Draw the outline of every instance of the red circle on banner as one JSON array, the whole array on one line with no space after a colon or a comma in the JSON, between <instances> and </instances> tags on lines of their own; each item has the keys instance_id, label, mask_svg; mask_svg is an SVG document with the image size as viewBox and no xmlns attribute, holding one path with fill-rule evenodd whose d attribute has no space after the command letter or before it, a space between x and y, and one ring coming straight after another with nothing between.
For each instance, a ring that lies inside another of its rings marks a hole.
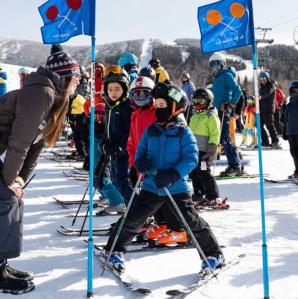
<instances>
[{"instance_id":1,"label":"red circle on banner","mask_svg":"<svg viewBox=\"0 0 298 299\"><path fill-rule=\"evenodd\" d=\"M82 0L66 0L68 7L72 9L77 10L81 8L82 4Z\"/></svg>"},{"instance_id":2,"label":"red circle on banner","mask_svg":"<svg viewBox=\"0 0 298 299\"><path fill-rule=\"evenodd\" d=\"M51 21L55 20L58 14L58 10L57 6L53 5L54 6L50 6L47 10L46 12L46 16L49 20L53 20Z\"/></svg>"}]
</instances>

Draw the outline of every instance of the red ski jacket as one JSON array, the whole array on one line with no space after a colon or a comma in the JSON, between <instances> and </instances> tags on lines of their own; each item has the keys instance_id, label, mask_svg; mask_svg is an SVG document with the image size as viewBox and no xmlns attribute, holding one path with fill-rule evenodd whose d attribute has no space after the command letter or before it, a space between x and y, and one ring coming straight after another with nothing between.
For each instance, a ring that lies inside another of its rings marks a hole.
<instances>
[{"instance_id":1,"label":"red ski jacket","mask_svg":"<svg viewBox=\"0 0 298 299\"><path fill-rule=\"evenodd\" d=\"M132 113L130 127L130 131L127 145L127 149L129 157L129 167L130 167L134 166L134 162L135 154L136 153L139 142L146 128L150 125L156 121L155 110L156 108L153 104L150 108L146 109L142 109L138 108Z\"/></svg>"}]
</instances>

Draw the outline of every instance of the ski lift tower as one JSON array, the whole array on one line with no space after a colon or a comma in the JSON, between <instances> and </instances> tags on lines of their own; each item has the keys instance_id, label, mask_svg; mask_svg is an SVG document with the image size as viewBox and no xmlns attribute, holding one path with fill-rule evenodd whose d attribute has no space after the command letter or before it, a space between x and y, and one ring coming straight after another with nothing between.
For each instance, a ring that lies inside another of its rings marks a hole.
<instances>
[{"instance_id":1,"label":"ski lift tower","mask_svg":"<svg viewBox=\"0 0 298 299\"><path fill-rule=\"evenodd\" d=\"M258 47L258 44L272 44L274 41L274 39L266 38L267 33L270 31L272 31L272 28L265 28L257 27L256 29L255 27L256 37L256 43ZM269 70L271 66L272 62L272 58L270 57L269 48L267 47L264 52L258 57L258 62L259 68L266 70Z\"/></svg>"}]
</instances>

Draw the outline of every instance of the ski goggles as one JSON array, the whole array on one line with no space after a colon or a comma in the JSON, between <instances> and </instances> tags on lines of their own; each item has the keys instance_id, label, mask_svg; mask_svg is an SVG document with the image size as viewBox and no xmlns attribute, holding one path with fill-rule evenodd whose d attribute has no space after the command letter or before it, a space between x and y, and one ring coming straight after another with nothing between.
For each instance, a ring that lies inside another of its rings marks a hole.
<instances>
[{"instance_id":1,"label":"ski goggles","mask_svg":"<svg viewBox=\"0 0 298 299\"><path fill-rule=\"evenodd\" d=\"M138 107L142 107L148 104L152 96L151 93L151 89L147 88L134 88L136 89L132 89L129 94L129 97L132 103L137 105Z\"/></svg>"},{"instance_id":2,"label":"ski goggles","mask_svg":"<svg viewBox=\"0 0 298 299\"><path fill-rule=\"evenodd\" d=\"M216 70L220 69L222 65L222 61L218 60L214 60L210 61L210 66L212 69L216 69Z\"/></svg>"},{"instance_id":3,"label":"ski goggles","mask_svg":"<svg viewBox=\"0 0 298 299\"><path fill-rule=\"evenodd\" d=\"M104 77L106 77L110 75L111 73L116 75L120 75L123 74L123 70L120 66L116 65L111 65L107 67L104 70Z\"/></svg>"},{"instance_id":4,"label":"ski goggles","mask_svg":"<svg viewBox=\"0 0 298 299\"><path fill-rule=\"evenodd\" d=\"M204 98L194 98L192 99L193 105L205 105L207 104L207 100Z\"/></svg>"}]
</instances>

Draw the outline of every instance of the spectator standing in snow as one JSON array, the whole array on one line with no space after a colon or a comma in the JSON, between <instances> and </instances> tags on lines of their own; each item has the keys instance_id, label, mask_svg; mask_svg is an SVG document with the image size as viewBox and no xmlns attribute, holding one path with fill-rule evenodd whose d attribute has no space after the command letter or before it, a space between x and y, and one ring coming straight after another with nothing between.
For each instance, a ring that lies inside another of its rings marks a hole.
<instances>
[{"instance_id":1,"label":"spectator standing in snow","mask_svg":"<svg viewBox=\"0 0 298 299\"><path fill-rule=\"evenodd\" d=\"M276 88L274 82L270 79L269 72L261 71L259 75L260 81L260 88L259 92L260 96L260 103L259 101L260 109L261 133L262 142L262 146L271 146L275 149L281 149L279 142L278 134L274 123L275 101L275 94ZM269 132L271 140L270 144L268 133L265 129L265 125Z\"/></svg>"},{"instance_id":2,"label":"spectator standing in snow","mask_svg":"<svg viewBox=\"0 0 298 299\"><path fill-rule=\"evenodd\" d=\"M30 273L15 270L8 265L7 259L15 258L20 255L22 244L23 205L24 185L35 167L37 159L45 143L50 147L54 146L62 130L67 112L69 96L74 93L81 77L79 66L68 53L64 52L61 46L54 45L45 67L40 67L25 78L23 88L9 92L0 99L0 155L6 152L4 161L0 161L0 285L0 291L16 294L32 291L35 287Z\"/></svg>"},{"instance_id":3,"label":"spectator standing in snow","mask_svg":"<svg viewBox=\"0 0 298 299\"><path fill-rule=\"evenodd\" d=\"M282 135L283 129L283 124L281 121L281 108L284 103L285 103L286 99L285 95L281 88L279 87L277 82L275 82L276 87L275 98L275 105L274 122L275 126L278 133L278 135Z\"/></svg>"},{"instance_id":4,"label":"spectator standing in snow","mask_svg":"<svg viewBox=\"0 0 298 299\"><path fill-rule=\"evenodd\" d=\"M185 93L187 97L188 103L188 105L184 114L187 122L188 124L192 114L192 108L191 110L192 104L192 97L195 91L195 87L194 83L190 80L190 75L188 72L184 71L181 76L181 80L182 84L181 88Z\"/></svg>"},{"instance_id":5,"label":"spectator standing in snow","mask_svg":"<svg viewBox=\"0 0 298 299\"><path fill-rule=\"evenodd\" d=\"M298 80L294 80L290 85L289 91L290 95L289 101L285 107L284 116L284 125L285 125L284 129L283 138L289 142L290 150L295 166L295 170L293 175L293 179L294 183L298 185L298 121L297 123L298 115Z\"/></svg>"},{"instance_id":6,"label":"spectator standing in snow","mask_svg":"<svg viewBox=\"0 0 298 299\"><path fill-rule=\"evenodd\" d=\"M154 69L156 74L156 78L155 82L157 83L161 83L170 84L170 78L168 73L161 64L160 60L154 58L149 61L149 65Z\"/></svg>"}]
</instances>

